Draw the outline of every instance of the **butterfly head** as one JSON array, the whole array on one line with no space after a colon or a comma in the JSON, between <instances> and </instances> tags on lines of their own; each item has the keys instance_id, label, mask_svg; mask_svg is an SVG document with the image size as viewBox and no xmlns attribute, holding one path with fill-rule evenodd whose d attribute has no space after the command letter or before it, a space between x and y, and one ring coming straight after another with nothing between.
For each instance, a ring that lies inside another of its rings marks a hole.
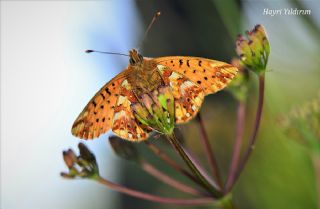
<instances>
[{"instance_id":1,"label":"butterfly head","mask_svg":"<svg viewBox=\"0 0 320 209\"><path fill-rule=\"evenodd\" d=\"M129 55L130 59L129 58L130 65L135 66L139 66L143 64L143 56L136 51L138 50L132 49L133 50L129 51Z\"/></svg>"}]
</instances>

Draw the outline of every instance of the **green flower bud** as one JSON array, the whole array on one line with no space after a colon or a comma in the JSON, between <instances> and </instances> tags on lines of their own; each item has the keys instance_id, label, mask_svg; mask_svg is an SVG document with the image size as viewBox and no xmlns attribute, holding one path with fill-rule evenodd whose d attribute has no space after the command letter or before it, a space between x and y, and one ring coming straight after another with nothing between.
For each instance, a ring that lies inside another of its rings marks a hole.
<instances>
[{"instance_id":1,"label":"green flower bud","mask_svg":"<svg viewBox=\"0 0 320 209\"><path fill-rule=\"evenodd\" d=\"M79 177L80 178L95 178L99 176L99 172L98 165L97 165L95 157L85 145L81 143L80 142L78 146L80 151L80 155L76 156L74 152L70 149L67 151L63 151L63 158L69 170L69 173L61 172L61 176L65 178L69 178L71 179Z\"/></svg>"},{"instance_id":2,"label":"green flower bud","mask_svg":"<svg viewBox=\"0 0 320 209\"><path fill-rule=\"evenodd\" d=\"M247 68L258 74L265 72L270 52L270 44L263 26L259 25L256 25L254 29L252 31L248 31L246 34L248 38L247 40L241 35L239 35L236 41L236 51L240 59L241 63L242 64Z\"/></svg>"},{"instance_id":3,"label":"green flower bud","mask_svg":"<svg viewBox=\"0 0 320 209\"><path fill-rule=\"evenodd\" d=\"M140 102L131 104L132 109L136 118L143 124L148 126L153 129L161 133L166 134L172 134L174 127L174 99L170 87L166 86L160 86L159 88L153 91L148 94L144 94L140 95Z\"/></svg>"}]
</instances>

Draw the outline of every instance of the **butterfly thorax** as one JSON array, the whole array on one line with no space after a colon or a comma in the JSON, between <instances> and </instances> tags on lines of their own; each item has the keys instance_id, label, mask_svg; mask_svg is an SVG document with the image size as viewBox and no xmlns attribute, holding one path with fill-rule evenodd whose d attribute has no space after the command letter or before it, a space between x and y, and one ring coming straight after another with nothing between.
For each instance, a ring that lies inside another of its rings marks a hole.
<instances>
[{"instance_id":1,"label":"butterfly thorax","mask_svg":"<svg viewBox=\"0 0 320 209\"><path fill-rule=\"evenodd\" d=\"M157 69L157 64L152 59L148 60L143 58L137 51L133 49L129 52L130 60L129 68L131 69L131 73L127 76L128 81L131 85L133 89L134 92L138 95L152 91L163 83L162 77Z\"/></svg>"}]
</instances>

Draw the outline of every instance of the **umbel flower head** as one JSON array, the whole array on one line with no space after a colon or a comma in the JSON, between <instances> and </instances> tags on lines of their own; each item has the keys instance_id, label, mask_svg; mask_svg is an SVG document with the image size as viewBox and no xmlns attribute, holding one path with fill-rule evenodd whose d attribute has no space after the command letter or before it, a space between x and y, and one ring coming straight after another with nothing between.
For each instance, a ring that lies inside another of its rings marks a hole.
<instances>
[{"instance_id":1,"label":"umbel flower head","mask_svg":"<svg viewBox=\"0 0 320 209\"><path fill-rule=\"evenodd\" d=\"M281 117L279 121L284 128L287 135L292 138L300 142L319 154L320 154L320 95L312 100L304 104L299 107L292 109L288 114Z\"/></svg>"},{"instance_id":2,"label":"umbel flower head","mask_svg":"<svg viewBox=\"0 0 320 209\"><path fill-rule=\"evenodd\" d=\"M173 131L174 127L174 98L169 86L161 86L148 94L144 94L140 95L140 102L132 104L131 107L137 120L139 120L143 124L159 132L167 135L171 135Z\"/></svg>"},{"instance_id":3,"label":"umbel flower head","mask_svg":"<svg viewBox=\"0 0 320 209\"><path fill-rule=\"evenodd\" d=\"M241 64L242 64L247 68L258 74L265 72L270 52L270 47L268 38L263 26L259 25L256 25L254 29L251 31L246 31L247 39L241 35L238 35L238 37L236 43L236 51L238 55L240 58Z\"/></svg>"},{"instance_id":4,"label":"umbel flower head","mask_svg":"<svg viewBox=\"0 0 320 209\"><path fill-rule=\"evenodd\" d=\"M70 149L66 151L63 151L63 158L69 170L69 172L68 173L62 172L61 175L63 177L72 179L77 177L82 178L95 178L99 176L99 171L97 163L95 157L90 151L83 143L79 143L78 147L80 151L80 155L78 156L77 157L73 150Z\"/></svg>"}]
</instances>

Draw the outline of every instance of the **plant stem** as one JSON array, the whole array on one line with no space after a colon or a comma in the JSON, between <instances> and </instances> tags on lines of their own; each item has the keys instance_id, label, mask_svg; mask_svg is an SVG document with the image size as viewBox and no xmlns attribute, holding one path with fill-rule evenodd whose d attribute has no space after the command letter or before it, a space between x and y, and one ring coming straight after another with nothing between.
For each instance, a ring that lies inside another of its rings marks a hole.
<instances>
[{"instance_id":1,"label":"plant stem","mask_svg":"<svg viewBox=\"0 0 320 209\"><path fill-rule=\"evenodd\" d=\"M114 190L134 197L142 199L160 203L168 204L189 205L195 205L212 204L214 201L214 199L209 197L203 198L186 199L170 198L153 195L152 195L142 192L125 187L115 183L109 181L101 177L96 177L95 180L100 183Z\"/></svg>"},{"instance_id":2,"label":"plant stem","mask_svg":"<svg viewBox=\"0 0 320 209\"><path fill-rule=\"evenodd\" d=\"M190 179L194 182L198 184L199 184L199 182L197 178L191 173L183 168L162 151L155 145L147 141L145 141L145 143L152 152L161 159L174 169L179 172L181 173Z\"/></svg>"},{"instance_id":3,"label":"plant stem","mask_svg":"<svg viewBox=\"0 0 320 209\"><path fill-rule=\"evenodd\" d=\"M219 201L219 205L221 209L236 209L232 201L232 195L230 194L225 196Z\"/></svg>"},{"instance_id":4,"label":"plant stem","mask_svg":"<svg viewBox=\"0 0 320 209\"><path fill-rule=\"evenodd\" d=\"M234 144L232 158L229 170L228 175L227 181L225 187L225 193L229 192L235 180L237 168L240 158L241 147L243 138L244 127L245 115L245 106L246 106L244 101L239 101L237 109L237 116L236 135L235 142Z\"/></svg>"},{"instance_id":5,"label":"plant stem","mask_svg":"<svg viewBox=\"0 0 320 209\"><path fill-rule=\"evenodd\" d=\"M317 196L317 200L318 208L320 208L320 155L318 153L314 153L312 157L314 168L316 180Z\"/></svg>"},{"instance_id":6,"label":"plant stem","mask_svg":"<svg viewBox=\"0 0 320 209\"><path fill-rule=\"evenodd\" d=\"M215 188L217 188L217 190L222 192L222 190L220 190L218 186L214 180L213 181L211 177L210 177L206 171L201 165L198 159L196 159L194 155L188 150L185 147L181 146L183 150L187 155L191 161L203 176L210 184L211 185Z\"/></svg>"},{"instance_id":7,"label":"plant stem","mask_svg":"<svg viewBox=\"0 0 320 209\"><path fill-rule=\"evenodd\" d=\"M211 145L209 141L208 136L206 132L204 123L200 114L199 112L196 117L199 125L201 140L208 162L209 165L212 173L217 183L221 190L223 186L223 184L219 173L219 169L211 147Z\"/></svg>"},{"instance_id":8,"label":"plant stem","mask_svg":"<svg viewBox=\"0 0 320 209\"><path fill-rule=\"evenodd\" d=\"M211 184L209 182L203 175L191 160L189 157L185 152L173 133L172 135L167 136L168 139L176 151L182 158L190 169L194 174L200 182L202 186L208 190L213 196L214 197L218 198L222 196L222 193L219 191Z\"/></svg>"},{"instance_id":9,"label":"plant stem","mask_svg":"<svg viewBox=\"0 0 320 209\"><path fill-rule=\"evenodd\" d=\"M206 195L199 191L174 179L159 170L149 163L145 161L141 161L141 165L142 169L151 175L155 177L161 181L172 187L177 189L183 192L189 193L195 195L202 196Z\"/></svg>"},{"instance_id":10,"label":"plant stem","mask_svg":"<svg viewBox=\"0 0 320 209\"><path fill-rule=\"evenodd\" d=\"M255 146L256 138L257 140L257 135L260 124L262 114L264 98L265 78L265 74L263 73L259 75L259 93L258 104L254 126L252 134L250 138L248 146L244 154L244 156L237 169L237 171L234 180L231 184L230 191L239 177L247 162Z\"/></svg>"}]
</instances>

